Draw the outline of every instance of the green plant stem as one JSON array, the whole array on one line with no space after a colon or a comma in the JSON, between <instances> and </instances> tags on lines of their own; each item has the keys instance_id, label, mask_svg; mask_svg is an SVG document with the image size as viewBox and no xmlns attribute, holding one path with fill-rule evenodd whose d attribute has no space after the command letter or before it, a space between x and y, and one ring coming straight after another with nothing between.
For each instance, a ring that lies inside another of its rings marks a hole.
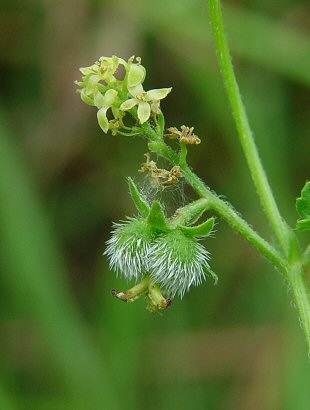
<instances>
[{"instance_id":1,"label":"green plant stem","mask_svg":"<svg viewBox=\"0 0 310 410\"><path fill-rule=\"evenodd\" d=\"M209 0L209 6L212 28L218 60L222 75L226 88L229 100L241 143L256 189L261 201L264 210L278 241L285 255L289 255L289 247L288 228L281 216L274 198L258 153L242 100L234 72L231 58L224 29L220 0Z\"/></svg>"},{"instance_id":2,"label":"green plant stem","mask_svg":"<svg viewBox=\"0 0 310 410\"><path fill-rule=\"evenodd\" d=\"M168 146L163 141L152 142L148 144L150 150L155 152L175 165L180 165L184 177L201 199L193 203L196 208L197 205L204 209L211 209L224 219L231 227L241 235L250 243L276 267L285 277L292 291L292 295L300 317L300 321L305 334L309 352L310 350L310 297L307 283L299 255L298 248L296 249L295 234L291 235L290 256L291 264L271 245L256 232L251 227L232 207L231 205L224 201L211 191L197 175L191 170L187 164L182 161L180 163L180 157ZM306 250L304 257L304 261L310 262L310 250ZM152 132L153 141L155 136Z\"/></svg>"},{"instance_id":3,"label":"green plant stem","mask_svg":"<svg viewBox=\"0 0 310 410\"><path fill-rule=\"evenodd\" d=\"M182 167L183 174L187 181L195 190L198 193L208 200L209 204L209 209L212 209L228 223L231 227L245 238L249 242L254 246L281 271L285 270L285 261L274 248L249 226L249 224L228 204L207 188L194 172L193 173L187 165Z\"/></svg>"},{"instance_id":4,"label":"green plant stem","mask_svg":"<svg viewBox=\"0 0 310 410\"><path fill-rule=\"evenodd\" d=\"M184 177L194 190L201 198L205 198L208 202L208 209L212 209L220 216L235 230L240 234L249 242L253 245L282 272L286 272L286 265L285 261L282 257L273 247L251 228L249 224L227 203L220 198L208 188L200 178L190 169L186 163L179 163L179 157L172 149L162 142L158 142L156 143L149 143L149 149L157 153L168 160L174 165L180 165Z\"/></svg>"},{"instance_id":5,"label":"green plant stem","mask_svg":"<svg viewBox=\"0 0 310 410\"><path fill-rule=\"evenodd\" d=\"M304 266L306 270L310 268L310 243L306 248L303 255Z\"/></svg>"},{"instance_id":6,"label":"green plant stem","mask_svg":"<svg viewBox=\"0 0 310 410\"><path fill-rule=\"evenodd\" d=\"M310 294L306 276L301 263L297 263L289 266L287 273L287 277L291 290L293 297L294 304L295 304L299 314L300 323L304 331L308 347L308 351L310 355Z\"/></svg>"},{"instance_id":7,"label":"green plant stem","mask_svg":"<svg viewBox=\"0 0 310 410\"><path fill-rule=\"evenodd\" d=\"M298 251L298 244L297 239L294 233L287 225L281 216L274 198L257 150L249 123L241 97L239 89L234 72L229 49L224 29L220 0L209 0L209 8L212 28L218 60L224 82L241 143L251 174L254 183L264 210L284 254L288 260L287 267L284 272L291 288L295 303L299 312L301 323L305 333L309 351L310 349L310 306L309 287L305 278L300 255ZM229 215L229 209L222 208L222 204L216 201L214 209L219 213L222 212ZM307 253L305 259L309 258Z\"/></svg>"},{"instance_id":8,"label":"green plant stem","mask_svg":"<svg viewBox=\"0 0 310 410\"><path fill-rule=\"evenodd\" d=\"M287 225L281 216L274 198L258 153L236 80L223 25L220 0L209 0L209 6L213 33L219 63L241 143L250 171L253 180L265 213L285 257L281 256L278 251L253 230L243 218L227 203L221 199L208 188L188 166L186 162L186 152L181 149L180 157L164 143L161 135L155 136L155 131L143 126L144 131L151 141L149 149L156 152L174 164L180 166L184 177L200 197L208 200L208 208L212 209L226 221L232 228L238 232L262 254L268 259L285 275L291 289L295 304L299 312L301 324L305 333L308 347L310 352L310 305L309 288L304 273L299 248L295 234ZM310 251L308 247L303 257L304 266L310 263Z\"/></svg>"}]
</instances>

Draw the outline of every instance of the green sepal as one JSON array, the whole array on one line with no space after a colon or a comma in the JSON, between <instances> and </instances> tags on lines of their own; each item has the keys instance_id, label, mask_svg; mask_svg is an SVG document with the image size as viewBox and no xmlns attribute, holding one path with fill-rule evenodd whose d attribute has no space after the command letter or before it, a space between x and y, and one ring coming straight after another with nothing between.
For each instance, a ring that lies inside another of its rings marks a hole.
<instances>
[{"instance_id":1,"label":"green sepal","mask_svg":"<svg viewBox=\"0 0 310 410\"><path fill-rule=\"evenodd\" d=\"M202 208L199 210L197 210L196 214L191 216L191 218L188 223L191 225L197 222L202 216L206 211L206 208Z\"/></svg>"},{"instance_id":2,"label":"green sepal","mask_svg":"<svg viewBox=\"0 0 310 410\"><path fill-rule=\"evenodd\" d=\"M310 181L308 181L305 185L301 192L301 197L296 199L296 207L297 211L301 218L297 221L297 229L301 231L303 231L310 230Z\"/></svg>"},{"instance_id":3,"label":"green sepal","mask_svg":"<svg viewBox=\"0 0 310 410\"><path fill-rule=\"evenodd\" d=\"M147 222L154 228L161 231L168 231L169 229L161 204L157 201L155 201L152 205L151 209L150 210Z\"/></svg>"},{"instance_id":4,"label":"green sepal","mask_svg":"<svg viewBox=\"0 0 310 410\"><path fill-rule=\"evenodd\" d=\"M184 226L180 226L180 228L184 234L185 233L187 235L199 237L205 237L209 235L214 226L215 220L215 218L211 217L213 218L210 218L205 222L196 226L190 226L192 227Z\"/></svg>"},{"instance_id":5,"label":"green sepal","mask_svg":"<svg viewBox=\"0 0 310 410\"><path fill-rule=\"evenodd\" d=\"M132 178L128 177L128 180L127 178L130 194L136 207L140 213L143 217L147 217L149 215L150 209L149 205L148 204L142 196Z\"/></svg>"}]
</instances>

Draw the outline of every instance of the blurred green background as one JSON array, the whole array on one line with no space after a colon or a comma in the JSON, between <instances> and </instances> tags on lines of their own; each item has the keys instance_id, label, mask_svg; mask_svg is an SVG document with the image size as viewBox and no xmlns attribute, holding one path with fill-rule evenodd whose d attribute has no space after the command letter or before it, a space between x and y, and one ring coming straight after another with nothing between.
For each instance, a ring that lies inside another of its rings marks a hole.
<instances>
[{"instance_id":1,"label":"blurred green background","mask_svg":"<svg viewBox=\"0 0 310 410\"><path fill-rule=\"evenodd\" d=\"M128 174L138 179L137 170L146 151L145 141L105 136L97 126L95 110L80 102L73 82L81 77L77 67L90 65L101 55L116 55L127 58L134 54L141 56L148 72L145 89L173 86L173 91L162 104L168 126L193 125L203 143L190 149L190 164L211 188L228 199L266 239L273 240L262 213L243 158L214 55L206 2L201 0L64 0L2 0L0 4L0 62L1 84L0 115L0 316L0 410L70 410L129 409L170 410L200 409L242 410L310 409L310 366L296 311L290 302L289 290L282 277L245 242L219 220L216 236L205 243L212 254L212 269L220 276L217 287L209 281L173 304L163 315L150 315L143 300L127 305L111 298L110 288L124 289L129 286L108 269L107 260L102 255L112 222L134 213L125 178ZM259 149L281 210L293 226L296 219L294 202L309 175L310 87L310 9L308 1L286 0L279 2L248 0L224 2L224 18L238 79ZM173 189L175 202L194 199L195 195L186 187L184 195ZM310 239L303 233L301 242Z\"/></svg>"}]
</instances>

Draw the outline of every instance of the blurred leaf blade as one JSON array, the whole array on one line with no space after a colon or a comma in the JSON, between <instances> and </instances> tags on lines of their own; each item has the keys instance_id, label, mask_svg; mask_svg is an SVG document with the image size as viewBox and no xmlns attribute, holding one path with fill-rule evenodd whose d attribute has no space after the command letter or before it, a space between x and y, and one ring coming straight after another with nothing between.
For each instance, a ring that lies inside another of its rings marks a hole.
<instances>
[{"instance_id":1,"label":"blurred leaf blade","mask_svg":"<svg viewBox=\"0 0 310 410\"><path fill-rule=\"evenodd\" d=\"M50 230L44 212L41 208L27 170L5 126L3 116L1 116L0 127L0 149L1 153L0 172L0 221L3 237L3 251L11 277L4 278L17 288L17 294L21 303L30 308L39 326L43 331L53 355L53 360L70 392L81 400L81 408L85 408L86 404L94 409L102 409L103 405L118 407L105 373L102 368L102 362L77 312L65 279L65 269L55 239ZM91 379L84 376L91 374Z\"/></svg>"},{"instance_id":2,"label":"blurred leaf blade","mask_svg":"<svg viewBox=\"0 0 310 410\"><path fill-rule=\"evenodd\" d=\"M304 34L286 25L260 13L229 4L224 4L224 19L232 52L248 61L266 68L306 85L310 86L310 42ZM179 39L180 47L185 41L195 45L192 51L196 56L196 63L204 62L207 49L213 54L213 46L206 8L204 3L172 0L166 1L161 0L154 3L135 0L135 6L136 12L145 28L156 33L161 37L166 38L174 37ZM114 4L126 14L126 5L122 0Z\"/></svg>"}]
</instances>

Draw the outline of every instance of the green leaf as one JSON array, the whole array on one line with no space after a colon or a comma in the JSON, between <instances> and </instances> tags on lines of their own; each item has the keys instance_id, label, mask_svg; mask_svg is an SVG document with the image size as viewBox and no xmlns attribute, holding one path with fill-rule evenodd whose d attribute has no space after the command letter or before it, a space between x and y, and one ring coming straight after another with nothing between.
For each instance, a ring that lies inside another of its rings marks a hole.
<instances>
[{"instance_id":1,"label":"green leaf","mask_svg":"<svg viewBox=\"0 0 310 410\"><path fill-rule=\"evenodd\" d=\"M133 180L129 176L128 181L128 182L130 193L130 194L134 202L136 207L142 216L146 217L149 215L150 209L149 205L148 204L143 197L139 191Z\"/></svg>"},{"instance_id":2,"label":"green leaf","mask_svg":"<svg viewBox=\"0 0 310 410\"><path fill-rule=\"evenodd\" d=\"M180 226L180 228L185 234L193 236L201 237L205 237L209 235L214 225L215 219L216 218L210 218L205 222L196 226L186 227L188 226Z\"/></svg>"},{"instance_id":3,"label":"green leaf","mask_svg":"<svg viewBox=\"0 0 310 410\"><path fill-rule=\"evenodd\" d=\"M162 208L161 204L157 201L155 201L152 205L148 218L148 223L154 228L162 231L166 231L170 229L169 228L166 221L165 215Z\"/></svg>"},{"instance_id":4,"label":"green leaf","mask_svg":"<svg viewBox=\"0 0 310 410\"><path fill-rule=\"evenodd\" d=\"M296 207L297 211L301 218L297 221L297 229L301 231L303 231L310 230L310 181L308 181L305 185L301 192L301 197L296 199Z\"/></svg>"}]
</instances>

